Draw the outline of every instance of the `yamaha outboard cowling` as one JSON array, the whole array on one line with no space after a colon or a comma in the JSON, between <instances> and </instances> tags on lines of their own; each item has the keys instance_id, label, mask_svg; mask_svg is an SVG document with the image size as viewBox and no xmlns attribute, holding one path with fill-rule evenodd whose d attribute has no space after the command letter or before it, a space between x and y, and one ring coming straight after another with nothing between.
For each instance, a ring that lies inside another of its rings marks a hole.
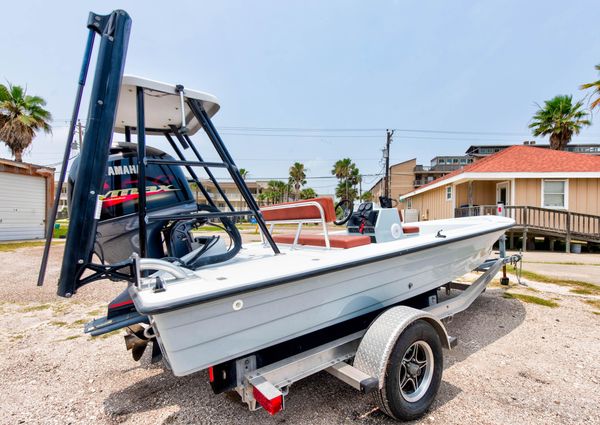
<instances>
[{"instance_id":1,"label":"yamaha outboard cowling","mask_svg":"<svg viewBox=\"0 0 600 425\"><path fill-rule=\"evenodd\" d=\"M115 263L128 258L132 252L139 252L138 223L138 200L137 145L130 143L119 143L111 148L101 198L101 207L94 248L94 252L103 263ZM180 166L157 164L149 164L146 169L147 210L150 215L159 211L165 214L186 211L192 212L197 210L196 202ZM170 250L163 243L163 230L168 223L163 221L152 221L148 226L148 257L160 258L170 255ZM70 198L75 182L79 163L76 158L71 168L68 181ZM172 159L169 155L157 149L147 147L147 158ZM189 251L184 247L180 249L174 248L176 252Z\"/></svg>"}]
</instances>

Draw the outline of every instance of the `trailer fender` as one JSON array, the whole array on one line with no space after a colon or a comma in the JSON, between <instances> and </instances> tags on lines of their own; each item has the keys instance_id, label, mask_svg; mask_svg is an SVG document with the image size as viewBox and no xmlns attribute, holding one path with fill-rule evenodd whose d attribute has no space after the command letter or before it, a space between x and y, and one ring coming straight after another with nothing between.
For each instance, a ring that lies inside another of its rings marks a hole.
<instances>
[{"instance_id":1,"label":"trailer fender","mask_svg":"<svg viewBox=\"0 0 600 425\"><path fill-rule=\"evenodd\" d=\"M378 379L380 390L383 386L385 381L385 373L390 355L399 337L408 326L418 320L424 320L431 324L438 334L443 347L451 349L450 339L444 326L438 318L424 311L405 306L397 306L387 310L377 317L371 324L361 341L355 356L353 366L368 375Z\"/></svg>"}]
</instances>

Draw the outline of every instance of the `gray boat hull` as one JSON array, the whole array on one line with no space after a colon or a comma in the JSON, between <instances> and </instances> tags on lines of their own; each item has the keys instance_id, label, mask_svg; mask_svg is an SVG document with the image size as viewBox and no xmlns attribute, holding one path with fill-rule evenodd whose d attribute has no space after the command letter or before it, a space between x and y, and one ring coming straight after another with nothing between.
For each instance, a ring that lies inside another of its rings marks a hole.
<instances>
[{"instance_id":1,"label":"gray boat hull","mask_svg":"<svg viewBox=\"0 0 600 425\"><path fill-rule=\"evenodd\" d=\"M175 375L183 376L317 330L397 303L436 288L475 269L489 256L493 244L505 230L501 229L398 256L283 284L224 297L199 304L151 315L150 319L162 348Z\"/></svg>"}]
</instances>

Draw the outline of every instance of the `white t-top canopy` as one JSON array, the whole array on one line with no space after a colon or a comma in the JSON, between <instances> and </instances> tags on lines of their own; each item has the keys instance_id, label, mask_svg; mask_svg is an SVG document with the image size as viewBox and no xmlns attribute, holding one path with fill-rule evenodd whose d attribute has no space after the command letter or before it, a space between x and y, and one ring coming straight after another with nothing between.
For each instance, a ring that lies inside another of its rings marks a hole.
<instances>
[{"instance_id":1,"label":"white t-top canopy","mask_svg":"<svg viewBox=\"0 0 600 425\"><path fill-rule=\"evenodd\" d=\"M130 75L123 76L115 126L115 132L124 133L126 126L132 127L132 134L137 126L136 87L144 87L144 108L146 133L151 134L156 134L158 129L168 130L170 125L174 125L179 128L182 126L182 120L180 96L176 89L176 84L165 83ZM216 97L210 94L190 89L184 86L183 94L185 98L201 100L210 118L219 110L220 106ZM184 106L186 126L190 135L194 134L202 127L185 101Z\"/></svg>"}]
</instances>

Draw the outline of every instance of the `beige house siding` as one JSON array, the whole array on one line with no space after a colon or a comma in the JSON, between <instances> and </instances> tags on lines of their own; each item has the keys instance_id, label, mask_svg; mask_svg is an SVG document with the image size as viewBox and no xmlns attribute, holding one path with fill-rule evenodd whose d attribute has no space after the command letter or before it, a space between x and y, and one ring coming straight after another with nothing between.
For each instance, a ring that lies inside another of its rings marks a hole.
<instances>
[{"instance_id":1,"label":"beige house siding","mask_svg":"<svg viewBox=\"0 0 600 425\"><path fill-rule=\"evenodd\" d=\"M417 209L419 212L419 218L421 221L428 220L435 220L453 217L453 202L450 200L446 200L446 186L437 188L412 197L412 209ZM406 203L403 204L406 208Z\"/></svg>"},{"instance_id":2,"label":"beige house siding","mask_svg":"<svg viewBox=\"0 0 600 425\"><path fill-rule=\"evenodd\" d=\"M496 187L497 181L472 181L473 205L494 205L496 202ZM469 205L468 194L468 182L456 185L456 208L465 205Z\"/></svg>"},{"instance_id":3,"label":"beige house siding","mask_svg":"<svg viewBox=\"0 0 600 425\"><path fill-rule=\"evenodd\" d=\"M576 212L594 215L600 215L600 179L569 179L569 200L568 202L569 210Z\"/></svg>"},{"instance_id":4,"label":"beige house siding","mask_svg":"<svg viewBox=\"0 0 600 425\"><path fill-rule=\"evenodd\" d=\"M530 206L541 207L541 179L515 179L515 205L520 206Z\"/></svg>"},{"instance_id":5,"label":"beige house siding","mask_svg":"<svg viewBox=\"0 0 600 425\"><path fill-rule=\"evenodd\" d=\"M568 209L573 212L576 212L595 215L600 215L600 179L593 179L578 178L574 179L564 179L568 181ZM542 196L541 183L543 179L516 179L516 194L515 201L516 205L524 205L542 207L541 195ZM557 179L548 179L552 181Z\"/></svg>"},{"instance_id":6,"label":"beige house siding","mask_svg":"<svg viewBox=\"0 0 600 425\"><path fill-rule=\"evenodd\" d=\"M414 190L414 181L415 177L414 170L416 166L416 159L412 159L398 164L396 164L390 167L391 177L391 192L390 197L397 200L399 196L405 194ZM379 196L382 196L384 192L384 178L381 178L371 189L374 200L378 200Z\"/></svg>"}]
</instances>

